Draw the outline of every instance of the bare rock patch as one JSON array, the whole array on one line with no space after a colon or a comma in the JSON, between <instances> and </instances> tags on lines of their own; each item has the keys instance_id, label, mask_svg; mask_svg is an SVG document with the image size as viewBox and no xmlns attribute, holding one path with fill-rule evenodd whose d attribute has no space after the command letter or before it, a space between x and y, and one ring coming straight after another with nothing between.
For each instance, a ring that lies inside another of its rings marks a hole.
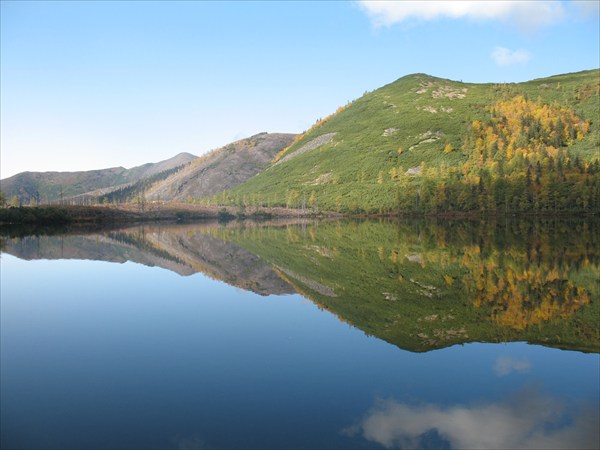
<instances>
[{"instance_id":1,"label":"bare rock patch","mask_svg":"<svg viewBox=\"0 0 600 450\"><path fill-rule=\"evenodd\" d=\"M282 163L290 159L308 151L315 149L323 145L330 143L333 139L337 132L330 133L326 133L311 140L305 144L297 150L290 154L286 155L278 161L275 165Z\"/></svg>"}]
</instances>

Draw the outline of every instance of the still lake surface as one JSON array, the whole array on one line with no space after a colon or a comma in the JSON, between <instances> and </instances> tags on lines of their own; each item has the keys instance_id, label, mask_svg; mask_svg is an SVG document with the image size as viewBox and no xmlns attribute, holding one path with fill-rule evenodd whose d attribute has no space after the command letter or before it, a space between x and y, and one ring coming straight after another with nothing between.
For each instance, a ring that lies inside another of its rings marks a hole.
<instances>
[{"instance_id":1,"label":"still lake surface","mask_svg":"<svg viewBox=\"0 0 600 450\"><path fill-rule=\"evenodd\" d=\"M599 446L600 387L600 268L599 223L594 221L460 221L243 223L151 224L105 230L5 230L1 243L1 442L2 448L490 448L595 448Z\"/></svg>"}]
</instances>

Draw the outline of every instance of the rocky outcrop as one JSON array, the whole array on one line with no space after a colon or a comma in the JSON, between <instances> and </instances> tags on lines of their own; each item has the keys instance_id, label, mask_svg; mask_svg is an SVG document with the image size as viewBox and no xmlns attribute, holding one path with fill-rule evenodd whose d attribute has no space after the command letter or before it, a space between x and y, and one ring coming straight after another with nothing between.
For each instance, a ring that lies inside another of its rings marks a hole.
<instances>
[{"instance_id":1,"label":"rocky outcrop","mask_svg":"<svg viewBox=\"0 0 600 450\"><path fill-rule=\"evenodd\" d=\"M279 164L289 160L301 154L314 149L331 142L337 133L333 132L331 133L327 133L317 137L311 140L305 144L297 150L291 153L287 154L275 164Z\"/></svg>"}]
</instances>

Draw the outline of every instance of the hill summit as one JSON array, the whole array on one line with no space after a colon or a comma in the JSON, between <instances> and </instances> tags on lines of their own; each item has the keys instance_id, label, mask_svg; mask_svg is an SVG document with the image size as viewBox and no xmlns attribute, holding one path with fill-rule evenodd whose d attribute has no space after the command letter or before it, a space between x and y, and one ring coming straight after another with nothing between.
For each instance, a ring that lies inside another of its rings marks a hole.
<instances>
[{"instance_id":1,"label":"hill summit","mask_svg":"<svg viewBox=\"0 0 600 450\"><path fill-rule=\"evenodd\" d=\"M208 204L234 204L322 209L353 213L437 212L462 211L596 211L600 208L599 189L600 166L598 149L600 106L600 71L596 69L519 83L499 84L477 84L457 82L421 74L405 76L342 107L294 139L293 143L278 154L266 170L231 191L199 201Z\"/></svg>"}]
</instances>

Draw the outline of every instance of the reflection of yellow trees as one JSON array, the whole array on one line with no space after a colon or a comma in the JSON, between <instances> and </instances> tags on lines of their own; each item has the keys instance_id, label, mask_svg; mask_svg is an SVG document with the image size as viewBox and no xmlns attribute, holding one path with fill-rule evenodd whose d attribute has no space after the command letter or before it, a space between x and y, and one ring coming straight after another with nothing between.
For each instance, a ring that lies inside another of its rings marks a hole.
<instances>
[{"instance_id":1,"label":"reflection of yellow trees","mask_svg":"<svg viewBox=\"0 0 600 450\"><path fill-rule=\"evenodd\" d=\"M403 229L402 240L389 250L381 246L377 249L378 257L387 256L387 261L398 266L399 271L414 270L419 265L430 273L440 273L439 285L451 289L461 282L472 305L496 324L519 330L548 321L567 318L592 301L590 286L582 287L577 274L583 269L598 273L598 255L594 249L592 231L585 225L570 231L563 228L556 230L556 234L538 233L529 234L528 228L515 227L507 236L512 236L510 245L499 246L493 242L498 230L488 227L469 232L470 227L437 227L424 227L416 232L407 228ZM457 273L457 268L463 273L459 276L451 276ZM482 239L472 239L474 234Z\"/></svg>"},{"instance_id":2,"label":"reflection of yellow trees","mask_svg":"<svg viewBox=\"0 0 600 450\"><path fill-rule=\"evenodd\" d=\"M481 255L479 247L473 246L465 249L462 262L468 270L462 281L473 300L473 305L477 308L488 308L491 320L499 325L506 326L522 331L529 326L554 319L564 319L570 316L583 306L590 303L590 295L586 289L577 285L570 279L568 269L557 265L543 264L529 264L526 254L502 254L495 252L485 257ZM499 257L505 261L502 268L497 263Z\"/></svg>"},{"instance_id":3,"label":"reflection of yellow trees","mask_svg":"<svg viewBox=\"0 0 600 450\"><path fill-rule=\"evenodd\" d=\"M301 238L295 231L296 230L292 227L287 227L286 229L286 233L288 242L294 243L295 242L299 242Z\"/></svg>"},{"instance_id":4,"label":"reflection of yellow trees","mask_svg":"<svg viewBox=\"0 0 600 450\"><path fill-rule=\"evenodd\" d=\"M386 333L393 329L391 322L404 307L417 309L432 304L435 308L464 311L455 315L465 321L452 329L459 329L464 325L471 336L479 326L488 329L492 323L506 330L536 332L531 326L553 326L564 319L573 319L578 332L592 333L586 305L592 306L591 313L596 311L594 303L598 301L598 284L600 261L598 224L591 221L557 221L544 219L541 223L525 221L488 222L476 221L446 221L438 223L412 221L396 224L377 224L370 222L301 223L275 227L256 225L214 227L203 231L263 252L265 260L278 261L278 274L296 288L298 292L353 323L362 323L361 329L377 329ZM339 297L330 296L327 286ZM488 324L477 324L481 319Z\"/></svg>"}]
</instances>

